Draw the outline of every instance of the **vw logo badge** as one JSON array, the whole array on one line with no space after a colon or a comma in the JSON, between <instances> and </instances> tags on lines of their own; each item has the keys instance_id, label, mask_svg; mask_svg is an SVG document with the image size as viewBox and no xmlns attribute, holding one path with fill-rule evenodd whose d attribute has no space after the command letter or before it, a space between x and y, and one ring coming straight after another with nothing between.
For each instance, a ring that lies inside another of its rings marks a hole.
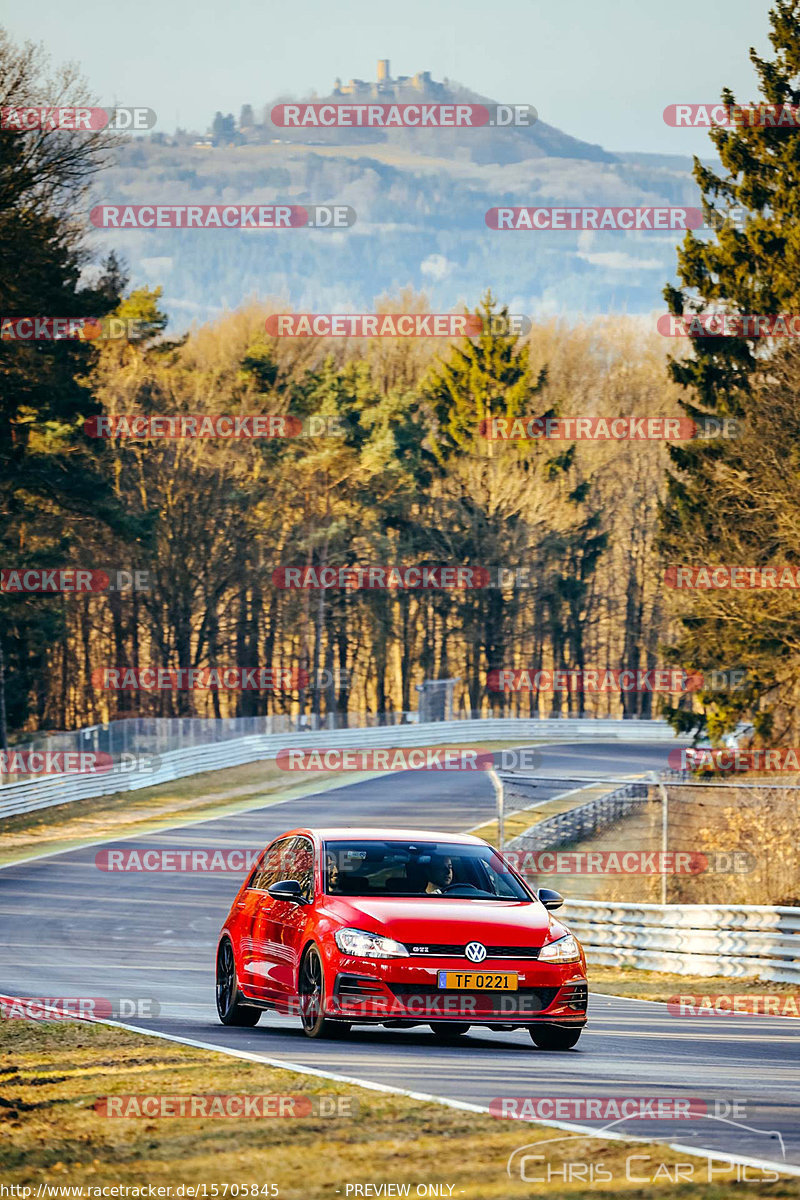
<instances>
[{"instance_id":1,"label":"vw logo badge","mask_svg":"<svg viewBox=\"0 0 800 1200\"><path fill-rule=\"evenodd\" d=\"M479 942L473 941L468 944L465 950L466 956L472 963L480 963L487 957L487 951L485 946Z\"/></svg>"}]
</instances>

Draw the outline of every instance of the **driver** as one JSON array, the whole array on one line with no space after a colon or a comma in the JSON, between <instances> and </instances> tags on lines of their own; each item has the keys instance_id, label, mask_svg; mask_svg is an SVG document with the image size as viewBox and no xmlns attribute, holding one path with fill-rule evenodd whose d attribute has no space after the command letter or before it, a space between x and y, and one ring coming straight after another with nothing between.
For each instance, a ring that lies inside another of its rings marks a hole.
<instances>
[{"instance_id":1,"label":"driver","mask_svg":"<svg viewBox=\"0 0 800 1200\"><path fill-rule=\"evenodd\" d=\"M431 863L429 869L429 880L424 890L429 894L440 894L453 883L454 873L452 860L448 855L436 861Z\"/></svg>"},{"instance_id":2,"label":"driver","mask_svg":"<svg viewBox=\"0 0 800 1200\"><path fill-rule=\"evenodd\" d=\"M339 883L339 868L335 856L329 852L326 855L326 862L327 882L329 891L333 892L337 890Z\"/></svg>"}]
</instances>

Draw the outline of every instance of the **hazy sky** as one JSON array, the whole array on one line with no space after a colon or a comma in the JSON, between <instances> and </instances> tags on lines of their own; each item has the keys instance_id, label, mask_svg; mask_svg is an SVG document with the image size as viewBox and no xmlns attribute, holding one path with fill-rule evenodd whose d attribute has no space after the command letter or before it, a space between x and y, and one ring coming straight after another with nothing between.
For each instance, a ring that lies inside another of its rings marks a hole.
<instances>
[{"instance_id":1,"label":"hazy sky","mask_svg":"<svg viewBox=\"0 0 800 1200\"><path fill-rule=\"evenodd\" d=\"M272 0L142 0L126 8L77 9L61 0L38 0L29 6L15 5L2 21L14 38L42 41L56 60L76 59L101 102L149 106L158 112L158 128L170 133L177 124L204 131L216 109L237 114L245 101L259 107L281 93L328 92L335 76L374 79L377 58L389 58L393 75L429 70L436 80L446 76L502 102L534 104L542 119L572 135L614 150L709 154L708 137L699 131L669 129L661 117L666 104L718 101L721 86L729 85L741 101L758 96L748 47L768 53L768 0L719 0L669 5L650 0L403 0L391 5L385 0L305 0L279 4Z\"/></svg>"}]
</instances>

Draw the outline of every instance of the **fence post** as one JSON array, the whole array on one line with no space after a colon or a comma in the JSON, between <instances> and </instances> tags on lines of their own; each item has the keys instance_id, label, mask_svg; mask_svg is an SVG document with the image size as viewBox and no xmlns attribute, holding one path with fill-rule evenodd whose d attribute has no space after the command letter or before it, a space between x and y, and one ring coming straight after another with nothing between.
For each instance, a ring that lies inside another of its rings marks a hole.
<instances>
[{"instance_id":1,"label":"fence post","mask_svg":"<svg viewBox=\"0 0 800 1200\"><path fill-rule=\"evenodd\" d=\"M668 794L663 782L655 771L650 771L650 778L658 786L662 800L662 825L661 848L662 852L661 875L661 905L667 905L667 875L666 868L668 848Z\"/></svg>"},{"instance_id":2,"label":"fence post","mask_svg":"<svg viewBox=\"0 0 800 1200\"><path fill-rule=\"evenodd\" d=\"M498 848L501 854L504 852L505 835L504 824L504 793L503 784L495 769L491 768L488 773L494 787L496 799L496 805L498 829Z\"/></svg>"}]
</instances>

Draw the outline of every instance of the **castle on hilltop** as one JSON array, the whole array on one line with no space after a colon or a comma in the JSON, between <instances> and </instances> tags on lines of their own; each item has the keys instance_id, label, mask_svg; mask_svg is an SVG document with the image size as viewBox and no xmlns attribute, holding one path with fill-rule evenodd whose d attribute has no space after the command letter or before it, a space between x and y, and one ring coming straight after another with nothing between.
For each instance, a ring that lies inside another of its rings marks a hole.
<instances>
[{"instance_id":1,"label":"castle on hilltop","mask_svg":"<svg viewBox=\"0 0 800 1200\"><path fill-rule=\"evenodd\" d=\"M403 94L412 94L416 97L441 98L447 95L447 79L440 83L431 79L430 71L419 72L412 76L399 76L395 79L391 79L389 59L378 60L377 69L377 79L371 82L352 78L348 84L343 85L341 79L337 77L332 92L333 96L352 96L364 99L380 99L387 100L400 99Z\"/></svg>"},{"instance_id":2,"label":"castle on hilltop","mask_svg":"<svg viewBox=\"0 0 800 1200\"><path fill-rule=\"evenodd\" d=\"M373 81L353 79L346 85L337 77L331 94L332 98L353 97L360 101L379 100L391 102L448 100L453 97L447 77L441 82L433 80L429 71L419 72L412 76L391 77L389 59L381 59L377 65L377 79ZM242 104L238 125L231 112L226 116L217 111L210 128L203 137L189 140L195 148L211 148L216 146L257 144L269 141L276 144L298 140L310 145L330 143L317 137L309 137L306 131L284 131L273 126L271 114L273 105L266 105L259 120L251 103ZM282 137L272 137L274 132L282 132ZM319 131L326 135L330 138L330 131ZM316 93L312 93L313 99L318 100Z\"/></svg>"}]
</instances>

